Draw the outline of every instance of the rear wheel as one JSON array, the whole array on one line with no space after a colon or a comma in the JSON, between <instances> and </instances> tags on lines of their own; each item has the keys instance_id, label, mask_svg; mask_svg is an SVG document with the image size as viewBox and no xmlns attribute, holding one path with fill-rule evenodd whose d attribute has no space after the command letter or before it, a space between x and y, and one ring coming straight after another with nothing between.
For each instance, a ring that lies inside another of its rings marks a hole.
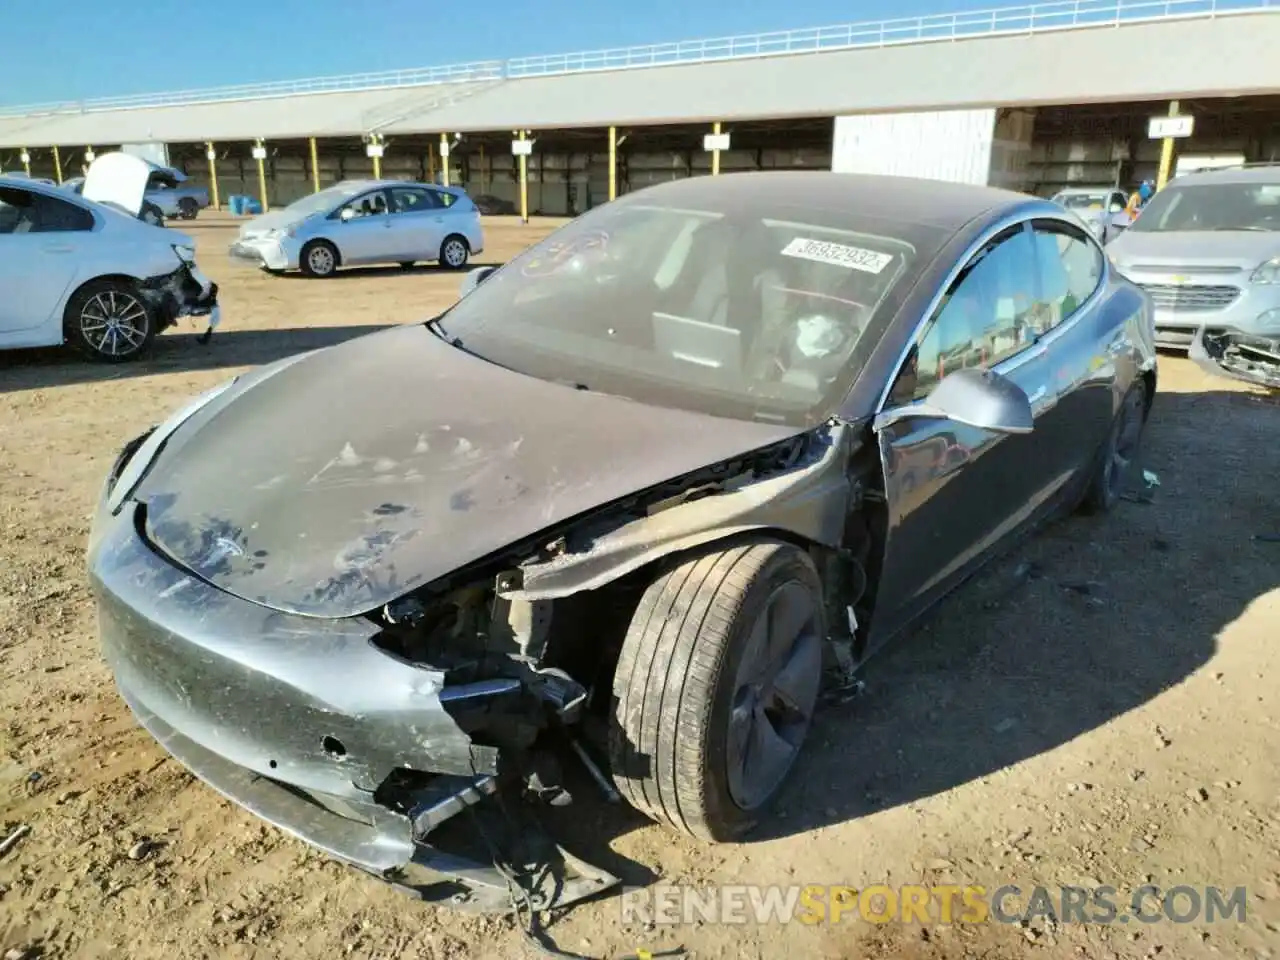
<instances>
[{"instance_id":1,"label":"rear wheel","mask_svg":"<svg viewBox=\"0 0 1280 960\"><path fill-rule=\"evenodd\" d=\"M180 217L185 220L196 220L199 208L195 200L188 197L180 198L179 205L179 209Z\"/></svg>"},{"instance_id":2,"label":"rear wheel","mask_svg":"<svg viewBox=\"0 0 1280 960\"><path fill-rule=\"evenodd\" d=\"M415 261L405 261L399 263L400 268L405 270L412 269L415 265Z\"/></svg>"},{"instance_id":3,"label":"rear wheel","mask_svg":"<svg viewBox=\"0 0 1280 960\"><path fill-rule=\"evenodd\" d=\"M1131 387L1122 402L1085 493L1082 506L1087 512L1102 513L1110 511L1120 499L1130 481L1137 456L1150 401L1146 384L1140 381Z\"/></svg>"},{"instance_id":4,"label":"rear wheel","mask_svg":"<svg viewBox=\"0 0 1280 960\"><path fill-rule=\"evenodd\" d=\"M164 218L162 210L156 204L148 202L144 202L139 217L142 221L155 226L164 226Z\"/></svg>"},{"instance_id":5,"label":"rear wheel","mask_svg":"<svg viewBox=\"0 0 1280 960\"><path fill-rule=\"evenodd\" d=\"M300 264L303 273L311 277L322 278L332 276L339 264L339 256L336 248L329 242L325 240L310 241L301 251Z\"/></svg>"},{"instance_id":6,"label":"rear wheel","mask_svg":"<svg viewBox=\"0 0 1280 960\"><path fill-rule=\"evenodd\" d=\"M821 586L815 567L806 552L784 542L754 541L690 559L658 578L644 594L633 617L615 673L610 752L613 778L623 796L641 812L699 838L724 842L752 829L782 787L805 739L818 698L825 628Z\"/></svg>"},{"instance_id":7,"label":"rear wheel","mask_svg":"<svg viewBox=\"0 0 1280 960\"><path fill-rule=\"evenodd\" d=\"M117 363L136 359L150 347L156 334L156 322L152 312L137 290L136 285L122 280L98 280L85 285L70 298L64 314L64 340L90 358L99 361Z\"/></svg>"},{"instance_id":8,"label":"rear wheel","mask_svg":"<svg viewBox=\"0 0 1280 960\"><path fill-rule=\"evenodd\" d=\"M460 269L466 266L470 253L470 249L466 240L459 235L455 234L449 236L443 241L438 258L440 264L450 269Z\"/></svg>"}]
</instances>

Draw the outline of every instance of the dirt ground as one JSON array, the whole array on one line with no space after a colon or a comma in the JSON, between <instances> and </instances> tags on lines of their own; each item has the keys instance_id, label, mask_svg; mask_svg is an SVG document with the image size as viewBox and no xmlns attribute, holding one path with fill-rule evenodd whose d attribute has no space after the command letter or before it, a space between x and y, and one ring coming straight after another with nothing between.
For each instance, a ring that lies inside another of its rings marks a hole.
<instances>
[{"instance_id":1,"label":"dirt ground","mask_svg":"<svg viewBox=\"0 0 1280 960\"><path fill-rule=\"evenodd\" d=\"M1037 885L1247 887L1245 923L876 925L854 918L837 925L623 925L617 899L581 906L550 928L561 948L602 957L682 945L698 957L1043 958L1280 957L1280 511L1277 403L1167 356L1144 457L1161 482L1152 503L1126 502L1107 520L1071 519L1052 527L949 600L928 622L867 667L863 695L823 714L779 815L748 843L707 848L585 797L573 816L600 849L580 850L635 882L891 885L916 882ZM226 259L235 223L214 214L191 226L203 269L223 286L224 328L205 348L187 327L162 336L154 360L118 369L89 365L57 350L0 356L0 837L25 823L31 831L0 859L0 948L6 956L162 958L434 958L534 956L512 920L469 917L417 903L260 824L187 774L133 722L100 658L83 560L91 507L117 448L193 394L253 365L389 324L424 318L454 299L459 277L430 268L355 271L326 282L267 276ZM495 218L483 262L499 262L548 230Z\"/></svg>"}]
</instances>

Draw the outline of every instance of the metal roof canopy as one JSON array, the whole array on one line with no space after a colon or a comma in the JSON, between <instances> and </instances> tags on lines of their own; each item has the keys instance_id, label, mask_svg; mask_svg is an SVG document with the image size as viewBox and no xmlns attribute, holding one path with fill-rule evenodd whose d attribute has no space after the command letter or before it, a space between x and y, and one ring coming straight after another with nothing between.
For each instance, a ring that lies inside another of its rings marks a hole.
<instances>
[{"instance_id":1,"label":"metal roof canopy","mask_svg":"<svg viewBox=\"0 0 1280 960\"><path fill-rule=\"evenodd\" d=\"M417 86L393 85L389 79L380 88L209 102L216 90L168 95L185 100L167 105L122 107L0 118L0 147L159 141L168 143L362 135L374 131L390 135L437 131L470 132L744 120L992 106L1011 106L1235 96L1275 92L1274 51L1280 38L1280 8L1259 8L1257 0L1170 0L1164 3L1071 0L1028 7L712 41L508 61L499 77L486 65L435 69L448 78ZM1042 65L1059 60L1073 69L1046 72ZM964 19L981 16L985 30ZM368 76L405 78L404 73ZM329 78L330 90L344 78ZM797 47L821 52L786 52Z\"/></svg>"}]
</instances>

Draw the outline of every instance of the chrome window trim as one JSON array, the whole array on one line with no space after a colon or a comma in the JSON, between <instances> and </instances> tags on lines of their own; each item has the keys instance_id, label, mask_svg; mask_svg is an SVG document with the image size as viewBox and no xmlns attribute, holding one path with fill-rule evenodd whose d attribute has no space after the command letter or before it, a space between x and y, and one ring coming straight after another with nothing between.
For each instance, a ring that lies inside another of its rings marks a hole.
<instances>
[{"instance_id":1,"label":"chrome window trim","mask_svg":"<svg viewBox=\"0 0 1280 960\"><path fill-rule=\"evenodd\" d=\"M942 299L960 274L980 251L998 235L1020 224L1027 233L1033 232L1032 222L1039 220L1057 221L1072 230L1095 248L1102 265L1097 286L1093 292L1067 320L1054 327L1033 344L995 365L991 369L1003 375L1046 354L1049 345L1072 327L1107 287L1111 278L1111 264L1100 244L1086 230L1082 230L1067 211L1046 207L1030 211L1023 209L997 220L980 234L957 260L930 300L908 341L900 352L892 373L883 387L872 417L880 416L912 350L920 344L924 330L937 313Z\"/></svg>"}]
</instances>

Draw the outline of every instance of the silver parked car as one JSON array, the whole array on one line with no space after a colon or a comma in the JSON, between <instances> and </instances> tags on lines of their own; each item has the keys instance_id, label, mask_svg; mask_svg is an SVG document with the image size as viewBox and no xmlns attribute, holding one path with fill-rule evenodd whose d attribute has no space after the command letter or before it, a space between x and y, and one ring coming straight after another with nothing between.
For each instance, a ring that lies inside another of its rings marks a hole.
<instances>
[{"instance_id":1,"label":"silver parked car","mask_svg":"<svg viewBox=\"0 0 1280 960\"><path fill-rule=\"evenodd\" d=\"M1113 187L1074 187L1059 191L1051 199L1077 216L1086 223L1099 241L1105 244L1116 237L1122 228L1115 223L1115 218L1124 213L1128 201L1123 191Z\"/></svg>"},{"instance_id":2,"label":"silver parked car","mask_svg":"<svg viewBox=\"0 0 1280 960\"><path fill-rule=\"evenodd\" d=\"M451 269L465 268L471 256L483 251L484 241L479 211L463 189L409 182L368 180L343 182L244 224L229 251L234 258L256 262L271 273L297 269L312 277L330 277L340 266L391 263L408 267L419 261L436 261Z\"/></svg>"},{"instance_id":3,"label":"silver parked car","mask_svg":"<svg viewBox=\"0 0 1280 960\"><path fill-rule=\"evenodd\" d=\"M1149 291L1154 303L1157 345L1190 350L1192 357L1218 371L1280 388L1280 169L1279 165L1212 170L1179 177L1155 195L1128 229L1107 247L1117 270Z\"/></svg>"}]
</instances>

